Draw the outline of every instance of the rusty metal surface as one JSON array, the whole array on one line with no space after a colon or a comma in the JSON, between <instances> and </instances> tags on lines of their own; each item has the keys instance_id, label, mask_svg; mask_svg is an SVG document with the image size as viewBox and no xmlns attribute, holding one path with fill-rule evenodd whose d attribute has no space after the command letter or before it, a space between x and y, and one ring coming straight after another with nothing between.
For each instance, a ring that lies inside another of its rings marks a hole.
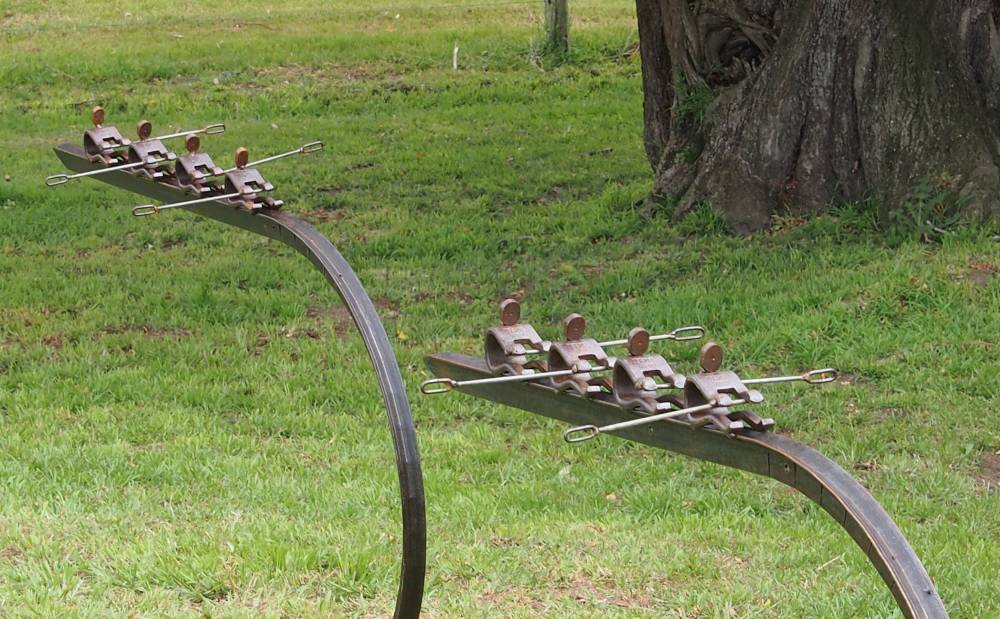
<instances>
[{"instance_id":1,"label":"rusty metal surface","mask_svg":"<svg viewBox=\"0 0 1000 619\"><path fill-rule=\"evenodd\" d=\"M676 372L661 355L649 353L650 335L644 328L636 327L631 330L627 339L628 355L616 359L613 371L611 392L615 403L621 408L634 410L638 409L648 414L655 414L663 402L669 402L677 408L682 408L684 403L668 394L662 396L658 390L663 386L677 389L683 388L687 378Z\"/></svg>"},{"instance_id":2,"label":"rusty metal surface","mask_svg":"<svg viewBox=\"0 0 1000 619\"><path fill-rule=\"evenodd\" d=\"M215 163L209 155L199 151L201 141L197 135L189 135L184 142L187 154L177 159L174 169L176 182L182 187L199 195L214 189L208 179L224 174L223 169Z\"/></svg>"},{"instance_id":3,"label":"rusty metal surface","mask_svg":"<svg viewBox=\"0 0 1000 619\"><path fill-rule=\"evenodd\" d=\"M99 106L92 109L91 118L94 127L84 132L83 140L85 153L93 161L112 165L124 159L116 151L129 145L131 141L123 136L115 126L105 126L105 110Z\"/></svg>"},{"instance_id":4,"label":"rusty metal surface","mask_svg":"<svg viewBox=\"0 0 1000 619\"><path fill-rule=\"evenodd\" d=\"M706 428L697 428L683 421L669 419L660 422L613 431L615 435L670 451L773 478L797 490L826 510L864 552L888 586L904 615L911 619L939 619L948 617L946 609L923 565L893 520L865 488L841 467L812 448L775 433L747 430L734 436ZM495 382L454 387L466 393L576 425L600 425L631 420L636 417L612 403L569 395L541 383ZM427 365L435 376L462 381L493 377L485 362L474 357L451 353L442 353L426 357Z\"/></svg>"},{"instance_id":5,"label":"rusty metal surface","mask_svg":"<svg viewBox=\"0 0 1000 619\"><path fill-rule=\"evenodd\" d=\"M573 371L569 376L553 376L551 383L560 389L571 391L579 395L586 396L599 393L610 387L609 378L602 376L594 376L592 372L597 372L610 367L613 363L596 340L584 337L586 326L586 319L579 314L572 313L563 320L565 341L551 343L547 360L548 372Z\"/></svg>"},{"instance_id":6,"label":"rusty metal surface","mask_svg":"<svg viewBox=\"0 0 1000 619\"><path fill-rule=\"evenodd\" d=\"M425 503L421 468L416 436L405 388L393 350L374 306L351 267L327 238L306 222L282 211L272 210L247 211L222 201L185 207L191 212L281 241L307 257L323 274L344 302L365 343L382 393L393 441L401 494L403 534L400 583L394 617L410 619L419 616L422 601L426 559L426 536ZM110 172L96 177L102 181L166 203L187 200L190 194L175 186L152 182L125 172ZM64 144L54 151L69 170L83 172L104 167L103 163L92 163L81 147Z\"/></svg>"}]
</instances>

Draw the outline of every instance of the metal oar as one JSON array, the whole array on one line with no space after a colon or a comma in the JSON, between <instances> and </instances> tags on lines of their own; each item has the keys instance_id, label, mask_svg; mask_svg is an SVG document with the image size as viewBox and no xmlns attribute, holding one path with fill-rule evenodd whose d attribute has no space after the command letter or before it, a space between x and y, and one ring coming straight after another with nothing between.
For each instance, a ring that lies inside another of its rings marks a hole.
<instances>
[{"instance_id":1,"label":"metal oar","mask_svg":"<svg viewBox=\"0 0 1000 619\"><path fill-rule=\"evenodd\" d=\"M169 158L159 158L157 159L135 162L73 174L58 174L47 177L44 182L48 186L60 185L75 179L102 174L114 171L122 171L147 166L154 166L169 161ZM224 123L211 124L199 129L177 132L155 137L149 137L152 130L152 124L145 120L139 123L137 130L140 140L132 144L137 144L168 139L190 135L201 134L211 135L224 133L226 129Z\"/></svg>"},{"instance_id":2,"label":"metal oar","mask_svg":"<svg viewBox=\"0 0 1000 619\"><path fill-rule=\"evenodd\" d=\"M322 141L316 141L305 144L294 150L253 161L248 163L248 151L245 149L239 149L236 156L238 165L224 170L219 174L214 174L210 176L218 176L246 168L252 168L262 164L288 157L301 154L307 154L323 150L324 146Z\"/></svg>"},{"instance_id":3,"label":"metal oar","mask_svg":"<svg viewBox=\"0 0 1000 619\"><path fill-rule=\"evenodd\" d=\"M706 331L704 327L698 326L686 326L674 330L669 333L649 336L648 341L650 342L667 340L678 341L688 341L700 339L704 337ZM629 344L629 339L623 339L613 340L597 343L602 347L620 346Z\"/></svg>"},{"instance_id":4,"label":"metal oar","mask_svg":"<svg viewBox=\"0 0 1000 619\"><path fill-rule=\"evenodd\" d=\"M730 399L726 397L720 397L708 403L700 405L644 417L599 427L594 425L586 425L570 428L563 433L563 437L566 442L573 443L583 442L594 438L599 434L648 424L684 415L706 411L719 407L729 407L749 403L743 399Z\"/></svg>"},{"instance_id":5,"label":"metal oar","mask_svg":"<svg viewBox=\"0 0 1000 619\"><path fill-rule=\"evenodd\" d=\"M169 160L165 158L152 161L142 161L104 168L97 169L73 174L58 174L50 176L45 179L46 186L54 186L62 184L74 179L102 174L114 171L122 171L147 166L158 165Z\"/></svg>"},{"instance_id":6,"label":"metal oar","mask_svg":"<svg viewBox=\"0 0 1000 619\"><path fill-rule=\"evenodd\" d=\"M152 123L147 120L141 120L138 124L136 130L140 144L145 142L158 141L175 138L201 134L210 135L220 134L225 132L226 128L224 123L216 123L197 129L176 132L154 137L151 137L152 129Z\"/></svg>"},{"instance_id":7,"label":"metal oar","mask_svg":"<svg viewBox=\"0 0 1000 619\"><path fill-rule=\"evenodd\" d=\"M679 341L688 341L700 339L704 337L706 332L705 328L700 326L686 326L674 330L668 333L649 336L649 342L668 340ZM620 339L598 342L598 346L602 348L627 345L629 340L627 339ZM523 354L530 355L546 354L546 351L535 349L526 349Z\"/></svg>"},{"instance_id":8,"label":"metal oar","mask_svg":"<svg viewBox=\"0 0 1000 619\"><path fill-rule=\"evenodd\" d=\"M838 376L838 370L831 368L814 370L801 375L795 375L763 378L749 379L742 380L743 384L749 385L756 384L762 384L803 381L809 384L821 384L834 381Z\"/></svg>"},{"instance_id":9,"label":"metal oar","mask_svg":"<svg viewBox=\"0 0 1000 619\"><path fill-rule=\"evenodd\" d=\"M215 123L199 129L185 131L181 131L150 138L143 137L143 141L159 140L163 140L200 134L211 135L221 134L225 132L226 128L224 123Z\"/></svg>"},{"instance_id":10,"label":"metal oar","mask_svg":"<svg viewBox=\"0 0 1000 619\"><path fill-rule=\"evenodd\" d=\"M191 200L163 205L157 205L151 204L141 205L133 208L132 213L135 216L145 216L154 215L164 210L220 200L240 197L245 195L239 192L212 196Z\"/></svg>"},{"instance_id":11,"label":"metal oar","mask_svg":"<svg viewBox=\"0 0 1000 619\"><path fill-rule=\"evenodd\" d=\"M837 370L833 368L824 368L826 369L814 370L801 375L796 375L750 379L741 379L741 382L745 385L768 384L775 383L803 381L809 384L821 384L831 382L837 378L839 374ZM655 389L674 389L673 385L657 383Z\"/></svg>"},{"instance_id":12,"label":"metal oar","mask_svg":"<svg viewBox=\"0 0 1000 619\"><path fill-rule=\"evenodd\" d=\"M551 378L611 370L610 366L600 366L586 369L576 368L528 374L516 374L463 381L456 381L450 378L438 378L425 381L420 385L421 392L426 395L445 393L455 388L491 384L528 381L544 378Z\"/></svg>"}]
</instances>

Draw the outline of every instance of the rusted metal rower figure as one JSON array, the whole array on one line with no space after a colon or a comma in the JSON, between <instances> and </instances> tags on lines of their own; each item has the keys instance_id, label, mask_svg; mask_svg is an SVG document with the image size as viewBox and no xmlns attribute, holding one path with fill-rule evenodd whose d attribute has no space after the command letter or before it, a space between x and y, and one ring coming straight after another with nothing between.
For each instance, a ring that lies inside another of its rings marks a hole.
<instances>
[{"instance_id":1,"label":"rusted metal rower figure","mask_svg":"<svg viewBox=\"0 0 1000 619\"><path fill-rule=\"evenodd\" d=\"M189 135L185 141L186 154L178 158L175 164L175 178L179 187L197 194L205 194L219 191L218 186L212 183L211 179L224 174L224 170L219 166L215 164L209 155L200 151L200 138L195 135Z\"/></svg>"},{"instance_id":2,"label":"rusted metal rower figure","mask_svg":"<svg viewBox=\"0 0 1000 619\"><path fill-rule=\"evenodd\" d=\"M218 169L209 159L199 171L198 166L191 166L198 173L196 190L200 193L207 193L207 196L190 200L162 205L147 204L134 207L131 212L136 216L144 216L153 215L167 209L180 208L217 201L224 201L249 211L255 211L263 208L277 209L283 206L283 202L260 194L273 191L274 186L264 178L256 168L262 164L299 154L309 154L323 149L323 142L316 141L304 145L294 150L250 162L248 149L241 147L235 151L235 166L224 170ZM224 179L222 186L205 184L206 179L222 175ZM190 185L194 178L185 168L184 179ZM189 152L189 158L200 154L194 152ZM179 183L182 175L178 174Z\"/></svg>"},{"instance_id":3,"label":"rusted metal rower figure","mask_svg":"<svg viewBox=\"0 0 1000 619\"><path fill-rule=\"evenodd\" d=\"M486 360L494 376L473 381L456 381L449 378L430 379L422 383L421 390L426 395L445 393L455 388L479 384L534 381L545 381L561 390L588 397L606 396L613 393L613 384L607 377L593 375L613 370L615 359L606 355L605 348L630 344L631 338L599 342L584 336L587 321L579 314L571 314L564 321L565 342L544 341L530 324L520 324L520 303L513 299L506 299L500 306L501 325L488 330L485 335ZM671 332L653 336L642 330L646 348L651 341L687 341L703 338L705 329L699 326L680 327ZM683 377L673 372L662 358L656 355L663 370L659 377L673 387L683 388ZM546 354L548 359L529 359L529 356Z\"/></svg>"},{"instance_id":4,"label":"rusted metal rower figure","mask_svg":"<svg viewBox=\"0 0 1000 619\"><path fill-rule=\"evenodd\" d=\"M153 124L147 120L141 120L137 127L138 141L132 141L123 137L116 127L103 125L105 113L102 107L94 107L91 118L95 127L84 133L84 149L93 162L108 165L106 167L70 175L58 174L47 177L45 181L48 186L60 185L75 179L103 174L113 171L122 171L131 170L143 175L152 180L159 180L171 175L172 171L167 164L176 160L177 156L163 144L163 140L200 134L210 135L224 133L225 125L221 123L211 125L198 129L176 132L150 138Z\"/></svg>"},{"instance_id":5,"label":"rusted metal rower figure","mask_svg":"<svg viewBox=\"0 0 1000 619\"><path fill-rule=\"evenodd\" d=\"M123 162L124 158L119 155L120 150L130 145L131 141L123 136L115 126L104 126L105 118L105 110L101 107L94 107L91 113L91 120L94 127L86 131L83 136L84 150L92 162L113 165Z\"/></svg>"},{"instance_id":6,"label":"rusted metal rower figure","mask_svg":"<svg viewBox=\"0 0 1000 619\"><path fill-rule=\"evenodd\" d=\"M868 491L844 469L815 450L773 431L774 422L745 409L765 399L755 386L781 382L829 383L837 377L836 369L821 369L794 375L743 379L733 372L722 370L722 348L709 342L701 350L701 372L683 376L664 359L647 351L652 337L642 328L633 329L625 340L598 342L584 340L582 319L573 315L566 322L566 343L544 342L530 325L518 324L520 309L516 302L505 301L501 308L501 326L487 330L485 359L449 352L427 356L426 363L436 378L422 384L423 393L443 393L452 389L571 424L564 436L568 442L579 443L604 433L769 477L790 486L825 509L867 556L889 588L904 616L911 619L943 619L949 615L924 567L894 522ZM691 326L658 339L697 339L704 330ZM629 354L615 359L602 354L605 347L625 343ZM612 370L610 381L596 373ZM548 355L545 360L529 358L543 352Z\"/></svg>"}]
</instances>

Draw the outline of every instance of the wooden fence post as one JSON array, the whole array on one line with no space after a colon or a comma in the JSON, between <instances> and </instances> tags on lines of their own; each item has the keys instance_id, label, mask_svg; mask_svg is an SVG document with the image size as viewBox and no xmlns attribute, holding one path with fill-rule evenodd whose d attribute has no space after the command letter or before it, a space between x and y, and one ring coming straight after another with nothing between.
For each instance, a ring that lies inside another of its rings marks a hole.
<instances>
[{"instance_id":1,"label":"wooden fence post","mask_svg":"<svg viewBox=\"0 0 1000 619\"><path fill-rule=\"evenodd\" d=\"M568 0L545 0L545 17L547 40L546 45L547 51L567 52L569 48L569 25Z\"/></svg>"}]
</instances>

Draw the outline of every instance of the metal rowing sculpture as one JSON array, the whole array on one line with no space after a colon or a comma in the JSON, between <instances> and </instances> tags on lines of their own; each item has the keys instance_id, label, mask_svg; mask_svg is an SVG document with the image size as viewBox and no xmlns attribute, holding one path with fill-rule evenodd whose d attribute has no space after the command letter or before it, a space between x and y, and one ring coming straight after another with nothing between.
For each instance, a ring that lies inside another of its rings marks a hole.
<instances>
[{"instance_id":1,"label":"metal rowing sculpture","mask_svg":"<svg viewBox=\"0 0 1000 619\"><path fill-rule=\"evenodd\" d=\"M723 351L716 343L702 347L700 373L681 374L662 355L649 353L650 342L699 340L706 334L702 327L689 326L656 336L637 326L626 338L600 341L585 337L586 319L574 313L565 320L565 341L545 342L530 324L520 323L520 304L510 298L500 305L501 324L485 332L485 359L450 353L430 355L426 362L436 377L420 385L424 394L439 394L456 390L574 424L562 434L567 443L579 444L608 434L769 477L793 487L827 511L864 552L889 587L905 617L913 619L942 619L948 615L928 574L897 526L877 501L845 470L810 447L772 432L775 422L750 410L766 400L755 387L778 382L830 383L838 372L830 367L793 375L746 379L722 369ZM267 162L323 150L320 141L251 162L246 148L237 149L234 166L224 169L200 150L200 136L225 132L222 123L150 138L153 126L145 120L138 125L136 141L126 138L114 127L104 125L104 110L95 107L92 116L94 128L85 132L82 146L66 144L54 150L71 173L48 176L46 184L54 186L89 176L160 202L137 206L132 211L135 216L148 216L179 208L286 243L306 257L322 272L346 305L366 345L383 397L393 440L402 504L402 565L394 617L417 618L421 609L426 559L426 530L423 482L413 421L397 361L374 306L350 266L328 239L306 222L281 210L283 202L270 196L275 187L257 169ZM186 153L178 157L163 141L184 136ZM626 355L613 358L607 350L625 346Z\"/></svg>"},{"instance_id":2,"label":"metal rowing sculpture","mask_svg":"<svg viewBox=\"0 0 1000 619\"><path fill-rule=\"evenodd\" d=\"M888 586L904 616L911 619L941 619L949 616L926 570L895 523L869 492L843 468L808 446L772 431L775 422L746 408L764 403L764 395L753 387L779 382L829 383L837 378L836 370L827 368L786 376L744 379L734 372L722 370L723 350L712 342L701 348L700 373L681 375L662 356L648 351L651 340L698 340L705 332L701 327L687 327L653 337L643 328L634 328L626 339L601 342L584 337L585 320L575 313L565 320L565 342L544 342L532 326L520 322L520 303L509 298L500 305L501 325L485 332L485 359L454 353L441 353L426 357L428 368L438 377L424 382L420 388L424 394L440 394L455 390L573 424L562 436L568 443L580 443L608 434L772 478L794 488L826 510L864 552ZM627 356L609 357L604 348L627 345Z\"/></svg>"},{"instance_id":3,"label":"metal rowing sculpture","mask_svg":"<svg viewBox=\"0 0 1000 619\"><path fill-rule=\"evenodd\" d=\"M401 619L419 616L424 584L426 545L425 503L419 454L410 408L400 370L388 338L374 306L357 276L333 244L310 224L281 210L282 202L267 195L275 188L257 169L259 165L290 156L322 150L322 142L312 142L294 150L251 162L246 148L237 149L235 165L225 170L216 165L208 155L200 152L199 134L211 135L226 131L222 124L150 138L152 126L145 120L138 125L138 140L127 139L113 126L104 126L104 110L96 107L91 114L94 128L85 132L82 146L67 144L55 148L56 155L73 174L59 174L46 178L47 185L60 185L80 177L92 177L162 203L137 206L132 213L140 217L178 208L280 241L307 257L326 278L346 306L366 345L383 398L392 435L402 502L402 565L394 616ZM185 136L186 155L178 157L162 141Z\"/></svg>"}]
</instances>

